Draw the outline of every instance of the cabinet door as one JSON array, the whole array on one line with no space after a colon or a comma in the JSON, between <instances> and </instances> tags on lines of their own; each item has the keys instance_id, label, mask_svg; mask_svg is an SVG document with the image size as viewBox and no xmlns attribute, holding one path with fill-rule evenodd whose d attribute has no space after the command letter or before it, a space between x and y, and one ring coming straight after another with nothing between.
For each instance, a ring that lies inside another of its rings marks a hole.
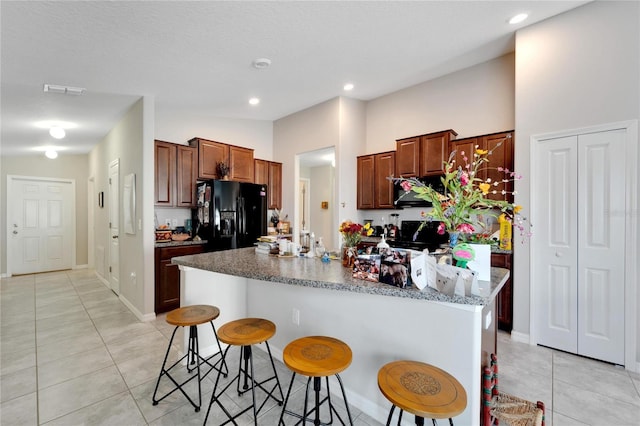
<instances>
[{"instance_id":1,"label":"cabinet door","mask_svg":"<svg viewBox=\"0 0 640 426\"><path fill-rule=\"evenodd\" d=\"M513 202L513 192L514 186L512 178L501 171L497 170L499 166L512 172L514 163L513 154L514 144L512 132L508 132L484 136L482 139L482 148L493 152L488 158L490 162L485 174L485 178L490 178L492 182L499 182L499 186L492 186L492 191L496 189L496 194L491 193L487 195L487 198L495 200L503 200ZM509 179L509 182L502 182L503 179ZM507 194L502 194L503 189Z\"/></svg>"},{"instance_id":2,"label":"cabinet door","mask_svg":"<svg viewBox=\"0 0 640 426\"><path fill-rule=\"evenodd\" d=\"M204 245L195 245L190 246L159 248L155 248L155 268L156 272L155 279L155 310L156 314L169 311L180 307L180 273L178 265L170 264L173 257L204 253Z\"/></svg>"},{"instance_id":3,"label":"cabinet door","mask_svg":"<svg viewBox=\"0 0 640 426\"><path fill-rule=\"evenodd\" d=\"M262 184L269 185L269 162L265 160L255 159L254 162L254 183L258 184Z\"/></svg>"},{"instance_id":4,"label":"cabinet door","mask_svg":"<svg viewBox=\"0 0 640 426\"><path fill-rule=\"evenodd\" d=\"M420 137L413 137L396 141L396 157L395 172L398 177L418 177L420 172L419 161L420 163Z\"/></svg>"},{"instance_id":5,"label":"cabinet door","mask_svg":"<svg viewBox=\"0 0 640 426\"><path fill-rule=\"evenodd\" d=\"M456 168L461 167L465 170L467 167L471 168L471 164L473 161L473 154L475 153L476 145L480 144L480 139L476 137L456 140L449 143L449 148L450 152L455 151L454 159ZM478 177L484 180L484 175ZM482 146L478 147L482 149Z\"/></svg>"},{"instance_id":6,"label":"cabinet door","mask_svg":"<svg viewBox=\"0 0 640 426\"><path fill-rule=\"evenodd\" d=\"M449 144L450 134L447 132L438 134L422 136L420 148L420 164L421 168L420 172L420 176L425 176L440 175L444 173L444 162L447 161L449 153Z\"/></svg>"},{"instance_id":7,"label":"cabinet door","mask_svg":"<svg viewBox=\"0 0 640 426\"><path fill-rule=\"evenodd\" d=\"M216 166L218 162L224 162L229 163L229 145L218 142L202 139L195 139L198 146L198 178L203 179L217 179L223 177L217 175Z\"/></svg>"},{"instance_id":8,"label":"cabinet door","mask_svg":"<svg viewBox=\"0 0 640 426\"><path fill-rule=\"evenodd\" d=\"M196 207L196 196L195 191L196 181L198 176L197 171L198 165L197 154L197 149L192 147L181 145L176 145L177 160L176 191L176 201L175 205L179 207Z\"/></svg>"},{"instance_id":9,"label":"cabinet door","mask_svg":"<svg viewBox=\"0 0 640 426\"><path fill-rule=\"evenodd\" d=\"M174 206L175 182L176 152L175 145L171 143L160 141L155 141L155 186L154 197L156 206Z\"/></svg>"},{"instance_id":10,"label":"cabinet door","mask_svg":"<svg viewBox=\"0 0 640 426\"><path fill-rule=\"evenodd\" d=\"M511 271L510 277L505 284L497 297L497 313L498 329L510 332L512 329L513 305L512 286L512 278L511 255L507 254L492 253L491 258L491 267L498 267L507 269Z\"/></svg>"},{"instance_id":11,"label":"cabinet door","mask_svg":"<svg viewBox=\"0 0 640 426\"><path fill-rule=\"evenodd\" d=\"M230 176L230 180L253 183L254 179L254 161L253 154L254 150L246 148L234 146L229 146L229 154Z\"/></svg>"},{"instance_id":12,"label":"cabinet door","mask_svg":"<svg viewBox=\"0 0 640 426\"><path fill-rule=\"evenodd\" d=\"M268 162L268 194L269 200L268 209L281 209L282 203L282 164L275 162Z\"/></svg>"},{"instance_id":13,"label":"cabinet door","mask_svg":"<svg viewBox=\"0 0 640 426\"><path fill-rule=\"evenodd\" d=\"M374 203L375 208L394 208L394 188L393 183L387 177L394 175L396 160L396 152L386 152L386 153L375 154L374 175L375 188Z\"/></svg>"},{"instance_id":14,"label":"cabinet door","mask_svg":"<svg viewBox=\"0 0 640 426\"><path fill-rule=\"evenodd\" d=\"M375 165L374 155L369 155L365 156L357 157L357 209L372 209L375 207L374 202L375 184L374 179L374 163Z\"/></svg>"}]
</instances>

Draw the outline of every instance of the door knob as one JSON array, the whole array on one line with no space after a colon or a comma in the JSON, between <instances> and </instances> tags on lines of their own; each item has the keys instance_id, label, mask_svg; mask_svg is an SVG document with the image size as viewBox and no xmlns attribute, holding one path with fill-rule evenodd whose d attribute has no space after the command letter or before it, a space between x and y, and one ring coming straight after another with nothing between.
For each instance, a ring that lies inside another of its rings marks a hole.
<instances>
[{"instance_id":1,"label":"door knob","mask_svg":"<svg viewBox=\"0 0 640 426\"><path fill-rule=\"evenodd\" d=\"M112 239L118 239L118 235L114 235L113 234Z\"/></svg>"},{"instance_id":2,"label":"door knob","mask_svg":"<svg viewBox=\"0 0 640 426\"><path fill-rule=\"evenodd\" d=\"M559 258L563 256L562 253L558 252L557 253L556 251L555 256Z\"/></svg>"},{"instance_id":3,"label":"door knob","mask_svg":"<svg viewBox=\"0 0 640 426\"><path fill-rule=\"evenodd\" d=\"M16 228L19 226L16 224L13 225L15 229Z\"/></svg>"},{"instance_id":4,"label":"door knob","mask_svg":"<svg viewBox=\"0 0 640 426\"><path fill-rule=\"evenodd\" d=\"M18 233L18 231L14 230L13 233L15 235L19 234Z\"/></svg>"}]
</instances>

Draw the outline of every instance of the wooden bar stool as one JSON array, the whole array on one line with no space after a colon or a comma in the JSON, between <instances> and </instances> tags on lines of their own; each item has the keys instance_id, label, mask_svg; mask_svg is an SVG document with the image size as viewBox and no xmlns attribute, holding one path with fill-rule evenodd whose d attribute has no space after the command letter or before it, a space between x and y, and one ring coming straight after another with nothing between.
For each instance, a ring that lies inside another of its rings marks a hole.
<instances>
[{"instance_id":1,"label":"wooden bar stool","mask_svg":"<svg viewBox=\"0 0 640 426\"><path fill-rule=\"evenodd\" d=\"M397 424L400 426L403 410L415 415L415 424L419 426L424 425L424 418L431 418L434 426L437 419L449 418L449 425L453 425L452 418L463 412L466 408L467 398L465 390L455 378L446 372L434 366L421 362L404 360L391 362L383 366L378 372L378 386L382 393L392 404L386 425L390 425L395 408L399 406L400 410Z\"/></svg>"},{"instance_id":2,"label":"wooden bar stool","mask_svg":"<svg viewBox=\"0 0 640 426\"><path fill-rule=\"evenodd\" d=\"M344 371L352 362L352 352L349 346L338 339L322 336L311 336L301 338L290 342L283 351L283 360L289 369L293 371L290 383L278 425L284 425L283 418L285 413L301 419L303 424L307 421L312 421L306 417L315 412L313 422L315 426L332 424L334 413L344 426L345 423L331 402L331 395L329 387L329 376L335 375L339 382L350 425L353 423L343 384L338 373ZM304 375L308 377L306 388L304 407L302 414L295 413L286 409L296 374ZM315 392L315 407L307 411L309 391L309 385L313 377L313 388ZM320 406L326 402L328 403L329 421L325 423L320 421ZM326 382L327 396L320 401L321 380L323 376Z\"/></svg>"},{"instance_id":3,"label":"wooden bar stool","mask_svg":"<svg viewBox=\"0 0 640 426\"><path fill-rule=\"evenodd\" d=\"M213 322L220 314L218 307L206 305L193 305L179 308L167 313L166 322L175 326L164 359L152 399L154 406L177 390L180 390L194 407L196 412L200 411L201 401L201 382L214 368L220 373L225 369L224 376L228 375L228 370ZM200 357L198 340L197 325L208 323L208 321L211 325L215 336L219 351L207 358ZM167 361L174 338L179 327L189 326L189 336L187 353L172 365L166 369ZM194 370L198 372L180 383L170 374L171 370L182 362L187 357L187 372L191 374ZM176 387L157 400L156 397L159 385L163 376L167 376ZM194 402L182 387L196 377L198 384L198 405ZM201 364L207 364L209 368L206 373L201 374ZM220 359L212 365L211 360L220 354Z\"/></svg>"},{"instance_id":4,"label":"wooden bar stool","mask_svg":"<svg viewBox=\"0 0 640 426\"><path fill-rule=\"evenodd\" d=\"M206 424L213 402L219 406L229 419L218 426L232 422L236 424L235 419L253 408L254 424L257 425L257 417L260 411L265 405L269 398L273 398L281 406L284 398L268 342L275 333L276 327L274 323L268 320L259 318L246 318L225 323L219 330L219 340L228 345L224 352L224 358L232 346L241 346L238 374L221 390L217 391L220 378L220 370L217 376L212 395L204 422ZM236 414L231 414L219 399L234 382L237 381L238 397L251 390L252 398L252 404ZM265 343L273 371L273 376L257 382L254 369L252 345ZM257 408L256 393L256 388L260 389L267 394L261 405ZM275 379L275 383L271 389L267 390L265 384ZM274 394L277 388L280 394L280 400ZM241 377L243 381L242 391L240 386Z\"/></svg>"}]
</instances>

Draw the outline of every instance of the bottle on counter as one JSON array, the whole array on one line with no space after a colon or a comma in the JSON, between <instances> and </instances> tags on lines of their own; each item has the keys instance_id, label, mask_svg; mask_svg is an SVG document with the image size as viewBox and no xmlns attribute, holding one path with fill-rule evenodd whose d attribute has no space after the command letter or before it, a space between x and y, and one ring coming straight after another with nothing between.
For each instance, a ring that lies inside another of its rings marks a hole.
<instances>
[{"instance_id":1,"label":"bottle on counter","mask_svg":"<svg viewBox=\"0 0 640 426\"><path fill-rule=\"evenodd\" d=\"M309 250L307 253L307 257L311 258L314 257L315 257L315 234L312 232L311 232L309 240Z\"/></svg>"},{"instance_id":2,"label":"bottle on counter","mask_svg":"<svg viewBox=\"0 0 640 426\"><path fill-rule=\"evenodd\" d=\"M318 257L322 257L324 254L326 250L324 246L322 237L319 237L319 239L317 243L316 242L316 247L315 249L317 258Z\"/></svg>"}]
</instances>

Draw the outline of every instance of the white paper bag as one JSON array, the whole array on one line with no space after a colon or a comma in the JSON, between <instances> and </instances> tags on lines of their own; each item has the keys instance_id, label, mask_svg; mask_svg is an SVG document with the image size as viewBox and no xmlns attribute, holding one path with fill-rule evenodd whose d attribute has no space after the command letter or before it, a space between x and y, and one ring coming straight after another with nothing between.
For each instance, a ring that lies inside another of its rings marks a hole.
<instances>
[{"instance_id":1,"label":"white paper bag","mask_svg":"<svg viewBox=\"0 0 640 426\"><path fill-rule=\"evenodd\" d=\"M475 255L475 259L467 263L467 267L472 270L477 272L477 279L484 281L490 281L491 255L491 245L487 244L469 244L474 249Z\"/></svg>"}]
</instances>

